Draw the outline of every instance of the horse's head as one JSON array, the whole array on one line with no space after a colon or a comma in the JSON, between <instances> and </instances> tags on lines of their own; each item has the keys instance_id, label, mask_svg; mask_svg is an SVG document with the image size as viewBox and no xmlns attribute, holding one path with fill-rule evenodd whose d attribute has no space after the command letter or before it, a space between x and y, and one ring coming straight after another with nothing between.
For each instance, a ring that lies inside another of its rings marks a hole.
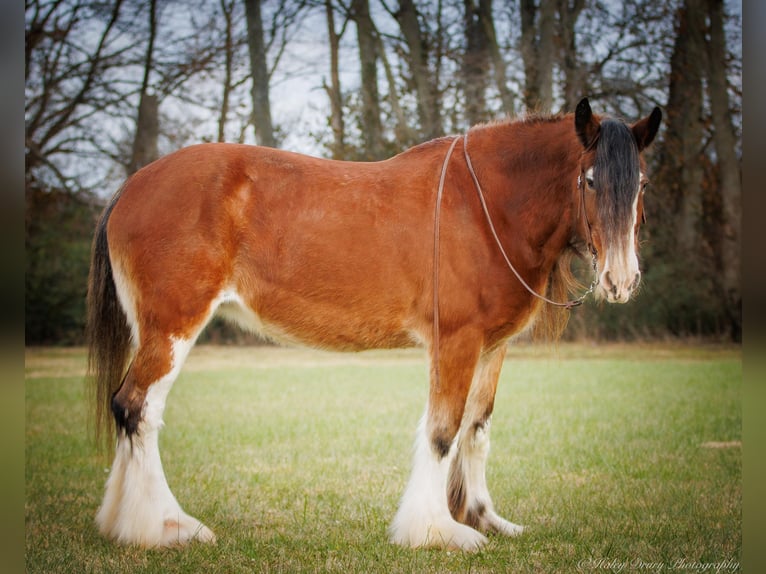
<instances>
[{"instance_id":1,"label":"horse's head","mask_svg":"<svg viewBox=\"0 0 766 574\"><path fill-rule=\"evenodd\" d=\"M643 219L643 198L647 180L644 163L640 154L653 140L659 127L662 115L659 108L655 108L649 116L629 126L619 120L598 118L593 115L587 97L578 104L575 114L575 130L584 148L582 155L577 189L585 217L585 237L597 254L599 274L595 296L611 302L626 303L641 280L638 258L638 231Z\"/></svg>"}]
</instances>

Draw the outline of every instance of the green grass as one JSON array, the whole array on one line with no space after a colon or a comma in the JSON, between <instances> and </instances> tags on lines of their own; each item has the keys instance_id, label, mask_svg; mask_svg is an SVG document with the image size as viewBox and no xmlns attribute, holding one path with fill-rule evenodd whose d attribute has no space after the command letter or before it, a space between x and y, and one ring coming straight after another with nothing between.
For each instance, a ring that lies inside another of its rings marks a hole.
<instances>
[{"instance_id":1,"label":"green grass","mask_svg":"<svg viewBox=\"0 0 766 574\"><path fill-rule=\"evenodd\" d=\"M476 554L430 550L411 551L388 544L386 531L408 477L414 430L426 401L426 366L422 352L377 352L349 355L269 348L195 348L169 398L161 441L164 467L171 487L185 510L203 521L219 536L217 545L194 544L182 549L146 550L116 546L100 537L93 522L110 462L96 454L89 441L87 404L82 381L85 354L79 350L31 349L26 355L26 565L29 572L439 572L688 572L738 572L741 553L741 355L739 349L689 346L603 346L563 345L558 348L512 347L504 367L495 409L487 480L499 513L528 528L515 540L491 535L488 547Z\"/></svg>"}]
</instances>

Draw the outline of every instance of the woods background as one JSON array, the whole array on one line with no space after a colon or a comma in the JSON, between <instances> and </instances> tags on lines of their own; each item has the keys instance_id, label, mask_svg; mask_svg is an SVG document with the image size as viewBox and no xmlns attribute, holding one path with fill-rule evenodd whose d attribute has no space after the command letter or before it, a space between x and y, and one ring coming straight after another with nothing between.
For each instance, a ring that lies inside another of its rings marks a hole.
<instances>
[{"instance_id":1,"label":"woods background","mask_svg":"<svg viewBox=\"0 0 766 574\"><path fill-rule=\"evenodd\" d=\"M566 337L600 339L694 336L737 341L741 338L741 105L742 99L741 4L717 0L633 1L573 0L228 0L154 1L28 0L25 6L25 56L26 344L75 344L83 342L84 306L92 232L104 203L128 175L163 154L200 141L233 141L280 147L338 159L377 160L439 135L462 132L475 123L528 113L572 111L581 96L588 96L595 111L635 120L659 104L665 113L659 139L648 155L652 183L646 198L647 225L642 229L642 288L635 301L625 306L589 304L573 313ZM250 340L217 322L203 336L209 340Z\"/></svg>"}]
</instances>

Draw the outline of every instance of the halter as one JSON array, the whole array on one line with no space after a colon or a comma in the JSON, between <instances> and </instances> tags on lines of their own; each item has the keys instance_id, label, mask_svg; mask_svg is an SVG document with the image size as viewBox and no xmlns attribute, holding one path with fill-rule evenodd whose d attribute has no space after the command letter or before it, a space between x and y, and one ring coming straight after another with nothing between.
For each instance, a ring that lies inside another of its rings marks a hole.
<instances>
[{"instance_id":1,"label":"halter","mask_svg":"<svg viewBox=\"0 0 766 574\"><path fill-rule=\"evenodd\" d=\"M433 277L433 345L434 366L437 392L439 388L439 291L438 287L439 265L440 219L442 199L448 164L457 142L462 138L464 142L463 146L465 160L476 190L487 223L497 246L507 265L524 288L535 297L549 304L569 310L582 304L585 298L593 292L599 281L597 252L592 240L592 230L585 206L585 197L584 192L585 184L582 172L578 176L578 186L580 193L580 208L583 214L588 234L588 248L591 253L595 278L585 292L579 298L564 302L557 302L542 295L528 285L510 260L497 233L487 206L483 191L476 174L467 149L469 131L465 135L455 137L447 152L442 167L437 192L434 219L434 254Z\"/></svg>"}]
</instances>

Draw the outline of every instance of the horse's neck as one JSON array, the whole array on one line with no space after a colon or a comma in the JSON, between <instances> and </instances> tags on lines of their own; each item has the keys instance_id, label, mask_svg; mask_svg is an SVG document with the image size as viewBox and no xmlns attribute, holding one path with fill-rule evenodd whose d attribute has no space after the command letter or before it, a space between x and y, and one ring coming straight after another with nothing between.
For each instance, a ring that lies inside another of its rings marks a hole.
<instances>
[{"instance_id":1,"label":"horse's neck","mask_svg":"<svg viewBox=\"0 0 766 574\"><path fill-rule=\"evenodd\" d=\"M573 232L573 223L577 214L574 192L581 150L575 133L573 120L567 116L557 120L524 122L488 126L471 132L469 140L469 152L473 161L491 183L485 186L489 204L493 205L508 241L526 240L531 249L539 252L541 248L550 253L560 252L569 242Z\"/></svg>"}]
</instances>

